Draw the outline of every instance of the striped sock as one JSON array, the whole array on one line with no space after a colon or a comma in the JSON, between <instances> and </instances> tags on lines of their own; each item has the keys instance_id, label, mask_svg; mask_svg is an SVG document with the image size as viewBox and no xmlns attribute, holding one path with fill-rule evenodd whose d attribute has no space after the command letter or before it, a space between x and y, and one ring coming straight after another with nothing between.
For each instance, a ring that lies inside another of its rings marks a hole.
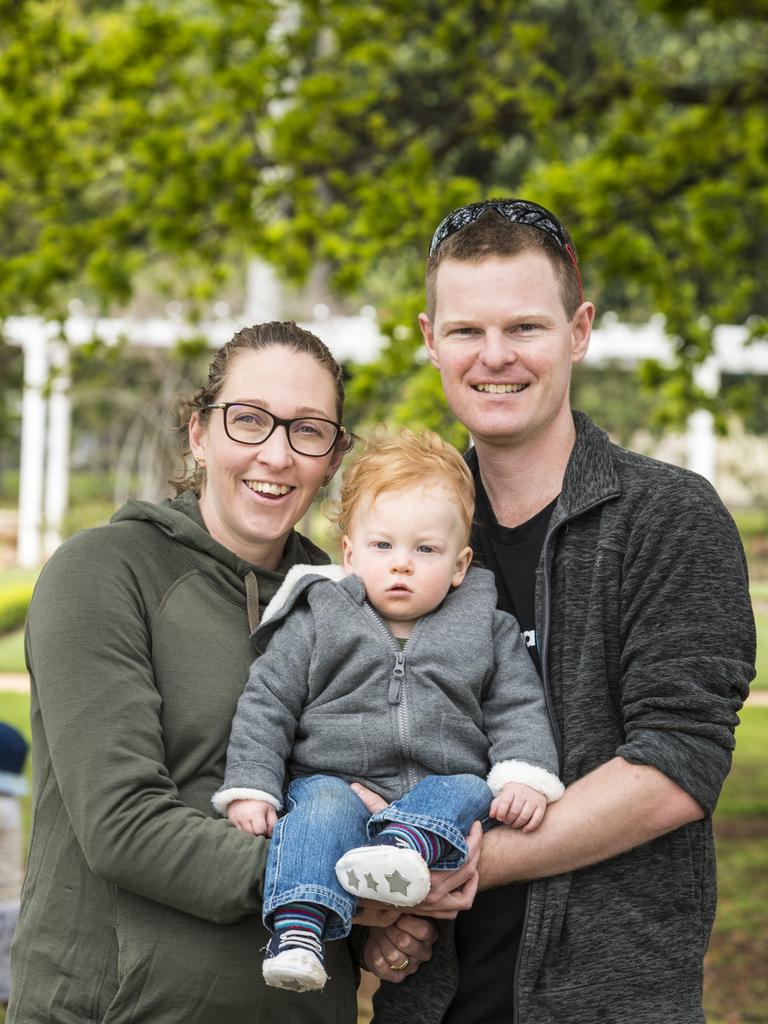
<instances>
[{"instance_id":1,"label":"striped sock","mask_svg":"<svg viewBox=\"0 0 768 1024\"><path fill-rule=\"evenodd\" d=\"M413 849L422 856L430 868L454 848L451 843L431 831L408 824L399 822L389 822L369 845L389 845Z\"/></svg>"},{"instance_id":2,"label":"striped sock","mask_svg":"<svg viewBox=\"0 0 768 1024\"><path fill-rule=\"evenodd\" d=\"M321 940L327 917L327 910L320 906L308 903L298 902L284 904L273 912L273 933L285 932L289 929L293 932L306 932Z\"/></svg>"}]
</instances>

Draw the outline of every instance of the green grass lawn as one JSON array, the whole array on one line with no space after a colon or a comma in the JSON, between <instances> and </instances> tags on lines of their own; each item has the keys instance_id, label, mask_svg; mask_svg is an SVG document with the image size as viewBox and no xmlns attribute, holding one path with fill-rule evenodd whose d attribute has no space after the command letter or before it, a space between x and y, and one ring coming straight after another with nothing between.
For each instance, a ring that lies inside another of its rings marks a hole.
<instances>
[{"instance_id":1,"label":"green grass lawn","mask_svg":"<svg viewBox=\"0 0 768 1024\"><path fill-rule=\"evenodd\" d=\"M24 652L24 631L22 629L0 637L0 673L21 673L25 671Z\"/></svg>"},{"instance_id":2,"label":"green grass lawn","mask_svg":"<svg viewBox=\"0 0 768 1024\"><path fill-rule=\"evenodd\" d=\"M0 672L21 673L25 672L23 636L23 628L10 633L0 635ZM13 587L19 584L33 583L38 575L37 570L30 570L12 568L0 570L0 591L5 587Z\"/></svg>"},{"instance_id":3,"label":"green grass lawn","mask_svg":"<svg viewBox=\"0 0 768 1024\"><path fill-rule=\"evenodd\" d=\"M768 689L768 582L762 582L751 585L751 590L756 621L757 633L757 675L753 685L759 689Z\"/></svg>"},{"instance_id":4,"label":"green grass lawn","mask_svg":"<svg viewBox=\"0 0 768 1024\"><path fill-rule=\"evenodd\" d=\"M768 706L743 708L732 770L726 783L714 818L718 860L718 914L706 963L705 1005L709 1024L755 1024L768 1021L768 979L764 967L768 957L768 787Z\"/></svg>"}]
</instances>

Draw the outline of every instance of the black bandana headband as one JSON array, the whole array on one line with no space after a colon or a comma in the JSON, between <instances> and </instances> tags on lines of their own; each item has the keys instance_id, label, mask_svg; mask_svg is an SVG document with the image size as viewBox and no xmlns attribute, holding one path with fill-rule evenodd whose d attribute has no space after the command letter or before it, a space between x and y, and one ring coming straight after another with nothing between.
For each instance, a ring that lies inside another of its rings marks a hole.
<instances>
[{"instance_id":1,"label":"black bandana headband","mask_svg":"<svg viewBox=\"0 0 768 1024\"><path fill-rule=\"evenodd\" d=\"M448 214L438 226L433 235L429 249L430 258L445 240L466 226L475 222L488 210L494 210L510 223L526 225L542 231L549 235L568 256L578 276L580 294L583 296L581 277L578 264L571 240L564 226L550 211L535 203L520 199L492 199L469 204L458 208Z\"/></svg>"}]
</instances>

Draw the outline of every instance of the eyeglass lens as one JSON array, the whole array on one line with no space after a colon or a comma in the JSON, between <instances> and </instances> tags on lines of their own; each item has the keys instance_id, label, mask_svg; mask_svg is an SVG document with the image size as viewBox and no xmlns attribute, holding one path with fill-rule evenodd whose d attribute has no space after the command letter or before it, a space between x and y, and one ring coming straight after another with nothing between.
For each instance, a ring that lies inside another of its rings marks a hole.
<instances>
[{"instance_id":1,"label":"eyeglass lens","mask_svg":"<svg viewBox=\"0 0 768 1024\"><path fill-rule=\"evenodd\" d=\"M226 429L229 436L236 441L248 444L258 444L266 440L272 431L275 423L274 417L265 410L255 406L232 404L226 408ZM330 450L337 436L337 428L332 422L310 417L290 420L286 424L289 443L294 450L302 454L313 455L324 455Z\"/></svg>"}]
</instances>

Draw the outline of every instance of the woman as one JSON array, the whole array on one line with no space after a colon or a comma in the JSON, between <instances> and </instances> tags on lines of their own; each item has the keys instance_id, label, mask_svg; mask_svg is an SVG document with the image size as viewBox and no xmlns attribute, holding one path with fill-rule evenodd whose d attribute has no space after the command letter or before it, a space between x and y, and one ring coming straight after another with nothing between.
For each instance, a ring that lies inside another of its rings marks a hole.
<instances>
[{"instance_id":1,"label":"woman","mask_svg":"<svg viewBox=\"0 0 768 1024\"><path fill-rule=\"evenodd\" d=\"M210 799L222 780L230 722L252 658L249 635L288 568L298 562L327 562L327 556L294 529L318 491L335 473L350 443L342 425L343 373L321 341L293 324L270 323L241 331L214 356L207 383L190 402L189 443L197 467L176 498L158 505L130 499L107 526L82 532L63 544L42 572L28 619L27 655L31 678L35 810L29 862L15 944L9 1024L55 1024L74 1021L107 1024L254 1024L258 1022L351 1022L356 1020L354 971L346 943L334 943L328 971L334 981L320 998L265 989L258 966L259 950L268 940L259 918L266 844L213 817Z\"/></svg>"}]
</instances>

